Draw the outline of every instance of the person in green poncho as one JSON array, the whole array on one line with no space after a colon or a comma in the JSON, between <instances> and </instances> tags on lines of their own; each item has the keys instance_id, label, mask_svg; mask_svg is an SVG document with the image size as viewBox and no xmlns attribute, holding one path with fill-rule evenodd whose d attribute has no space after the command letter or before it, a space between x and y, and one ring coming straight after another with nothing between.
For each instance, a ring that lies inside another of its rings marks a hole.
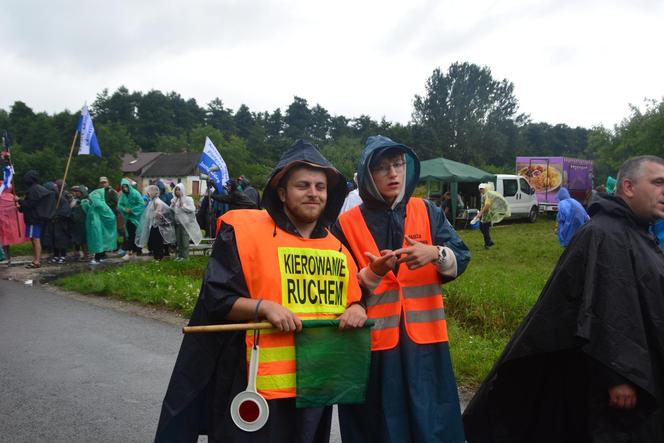
<instances>
[{"instance_id":1,"label":"person in green poncho","mask_svg":"<svg viewBox=\"0 0 664 443\"><path fill-rule=\"evenodd\" d=\"M97 264L106 257L105 252L114 250L117 246L117 238L116 217L111 208L106 204L104 195L105 191L102 187L91 192L88 200L83 200L81 204L86 214L86 234L88 249L91 254L95 254L91 264Z\"/></svg>"},{"instance_id":2,"label":"person in green poncho","mask_svg":"<svg viewBox=\"0 0 664 443\"><path fill-rule=\"evenodd\" d=\"M121 181L121 192L117 207L119 212L123 217L125 221L125 227L126 239L124 247L126 252L122 260L128 260L135 254L140 255L142 249L135 245L136 231L140 223L141 216L145 208L145 204L141 195L132 185L129 179L123 178Z\"/></svg>"},{"instance_id":3,"label":"person in green poncho","mask_svg":"<svg viewBox=\"0 0 664 443\"><path fill-rule=\"evenodd\" d=\"M491 238L490 231L492 224L502 221L505 217L509 217L511 213L509 205L503 196L497 192L492 190L492 183L480 183L479 188L481 196L481 208L478 215L474 218L480 220L480 230L484 237L484 249L490 249L494 244Z\"/></svg>"}]
</instances>

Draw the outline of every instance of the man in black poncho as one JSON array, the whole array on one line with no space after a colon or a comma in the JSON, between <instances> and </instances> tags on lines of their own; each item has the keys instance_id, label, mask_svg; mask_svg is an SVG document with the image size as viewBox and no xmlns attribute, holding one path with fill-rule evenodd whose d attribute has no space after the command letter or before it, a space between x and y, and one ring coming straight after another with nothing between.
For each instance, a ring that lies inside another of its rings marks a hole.
<instances>
[{"instance_id":1,"label":"man in black poncho","mask_svg":"<svg viewBox=\"0 0 664 443\"><path fill-rule=\"evenodd\" d=\"M620 167L616 196L602 195L590 205L591 221L578 231L559 261L537 302L515 334L464 413L464 423L468 442L485 442L664 442L664 255L648 228L649 223L664 216L664 160L653 155L629 159Z\"/></svg>"},{"instance_id":2,"label":"man in black poncho","mask_svg":"<svg viewBox=\"0 0 664 443\"><path fill-rule=\"evenodd\" d=\"M366 319L365 309L359 302L361 294L356 278L357 270L351 255L326 228L337 218L344 199L345 178L309 143L299 139L285 152L269 178L261 202L266 211L240 209L228 212L222 217L199 297L189 325L242 322L262 317L288 336L274 332L261 336L260 345L264 354L269 347L280 349L264 362L259 359L256 387L269 403L269 418L264 427L253 433L246 432L234 425L230 415L232 398L247 386L247 340L244 332L199 334L187 334L184 338L163 404L155 442L196 442L199 434L207 434L210 442L238 443L329 442L333 407L296 409L293 367L282 354L288 349L293 330L302 328L301 321L284 301L281 283L278 262L278 249L342 253L347 264L349 280L341 292L344 303L334 310L334 318L339 313L340 327L361 327ZM261 375L261 367L264 363L273 368ZM325 305L321 302L309 307L314 312L317 306ZM261 387L261 378L268 382ZM313 277L306 277L306 281L313 281Z\"/></svg>"}]
</instances>

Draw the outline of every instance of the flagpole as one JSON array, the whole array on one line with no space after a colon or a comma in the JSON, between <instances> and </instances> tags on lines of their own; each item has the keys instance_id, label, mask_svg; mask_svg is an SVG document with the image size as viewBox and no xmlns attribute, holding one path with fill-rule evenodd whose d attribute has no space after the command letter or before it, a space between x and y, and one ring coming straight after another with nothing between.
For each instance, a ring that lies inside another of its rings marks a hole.
<instances>
[{"instance_id":1,"label":"flagpole","mask_svg":"<svg viewBox=\"0 0 664 443\"><path fill-rule=\"evenodd\" d=\"M226 324L195 326L189 326L181 328L183 333L217 332L238 331L260 329L271 329L275 327L269 322L261 322L259 323L248 323Z\"/></svg>"},{"instance_id":2,"label":"flagpole","mask_svg":"<svg viewBox=\"0 0 664 443\"><path fill-rule=\"evenodd\" d=\"M77 136L78 136L79 132L80 131L76 130L73 139L64 175L62 182L62 186L60 186L58 199L56 205L56 211L59 206L63 193L67 175L74 149Z\"/></svg>"}]
</instances>

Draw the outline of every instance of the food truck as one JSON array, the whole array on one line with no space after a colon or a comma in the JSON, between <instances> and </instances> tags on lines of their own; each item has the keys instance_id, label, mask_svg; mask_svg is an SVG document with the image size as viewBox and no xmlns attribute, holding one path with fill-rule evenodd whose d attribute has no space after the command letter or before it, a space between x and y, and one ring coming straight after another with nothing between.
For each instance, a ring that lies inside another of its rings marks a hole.
<instances>
[{"instance_id":1,"label":"food truck","mask_svg":"<svg viewBox=\"0 0 664 443\"><path fill-rule=\"evenodd\" d=\"M540 212L557 212L558 206L558 201L556 197L560 187L566 187L569 191L571 196L584 205L590 196L593 188L592 160L587 160L564 157L522 157L516 157L516 174L525 177L529 184L535 191L539 204Z\"/></svg>"}]
</instances>

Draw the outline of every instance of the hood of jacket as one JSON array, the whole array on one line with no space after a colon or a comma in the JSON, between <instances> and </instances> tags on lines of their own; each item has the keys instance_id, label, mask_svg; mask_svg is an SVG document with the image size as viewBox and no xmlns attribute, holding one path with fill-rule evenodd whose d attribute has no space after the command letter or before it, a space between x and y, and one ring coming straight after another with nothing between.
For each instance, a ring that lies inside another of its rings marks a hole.
<instances>
[{"instance_id":1,"label":"hood of jacket","mask_svg":"<svg viewBox=\"0 0 664 443\"><path fill-rule=\"evenodd\" d=\"M162 194L166 192L166 188L164 183L160 180L158 180L155 184L158 188L160 193L162 193Z\"/></svg>"},{"instance_id":2,"label":"hood of jacket","mask_svg":"<svg viewBox=\"0 0 664 443\"><path fill-rule=\"evenodd\" d=\"M35 170L29 170L24 174L23 179L26 186L29 187L34 184L40 183L39 182L39 173Z\"/></svg>"},{"instance_id":3,"label":"hood of jacket","mask_svg":"<svg viewBox=\"0 0 664 443\"><path fill-rule=\"evenodd\" d=\"M88 198L89 191L87 186L84 185L80 185L78 188L82 195L82 198Z\"/></svg>"},{"instance_id":4,"label":"hood of jacket","mask_svg":"<svg viewBox=\"0 0 664 443\"><path fill-rule=\"evenodd\" d=\"M418 182L420 174L420 162L414 151L409 147L405 145L394 141L384 136L378 135L368 137L362 154L360 158L357 170L357 182L360 195L365 205L372 208L380 208L391 209L403 202L407 202L411 196ZM378 158L384 151L391 148L395 148L401 151L404 155L404 159L406 163L404 186L400 197L391 205L386 202L377 190L371 175L370 167L373 160Z\"/></svg>"},{"instance_id":5,"label":"hood of jacket","mask_svg":"<svg viewBox=\"0 0 664 443\"><path fill-rule=\"evenodd\" d=\"M134 187L129 179L123 178L121 180L120 199L131 202L131 204L136 204L136 202L142 202L142 196L140 192ZM129 186L128 187L128 191L126 194L122 188L125 185Z\"/></svg>"},{"instance_id":6,"label":"hood of jacket","mask_svg":"<svg viewBox=\"0 0 664 443\"><path fill-rule=\"evenodd\" d=\"M50 181L45 183L44 184L43 186L48 190L57 194L59 191L57 185L53 182Z\"/></svg>"},{"instance_id":7,"label":"hood of jacket","mask_svg":"<svg viewBox=\"0 0 664 443\"><path fill-rule=\"evenodd\" d=\"M129 192L131 192L130 190L132 189L132 185L129 179L125 178L122 178L121 181L121 192L124 192L122 188L122 186L127 185L129 188Z\"/></svg>"},{"instance_id":8,"label":"hood of jacket","mask_svg":"<svg viewBox=\"0 0 664 443\"><path fill-rule=\"evenodd\" d=\"M186 196L187 196L184 183L178 183L175 188L180 190L180 195L181 196L177 197L174 191L174 194L173 192L174 198L182 198Z\"/></svg>"},{"instance_id":9,"label":"hood of jacket","mask_svg":"<svg viewBox=\"0 0 664 443\"><path fill-rule=\"evenodd\" d=\"M328 178L327 201L325 209L318 221L318 225L327 227L335 221L343 204L346 194L345 178L312 144L300 138L284 153L271 173L265 187L261 201L261 205L271 216L281 228L287 225L288 221L283 209L283 205L278 196L277 189L280 182L289 170L298 165L308 165L321 168L325 171Z\"/></svg>"},{"instance_id":10,"label":"hood of jacket","mask_svg":"<svg viewBox=\"0 0 664 443\"><path fill-rule=\"evenodd\" d=\"M557 194L556 198L560 201L571 198L570 194L567 188L563 187L561 187Z\"/></svg>"}]
</instances>

